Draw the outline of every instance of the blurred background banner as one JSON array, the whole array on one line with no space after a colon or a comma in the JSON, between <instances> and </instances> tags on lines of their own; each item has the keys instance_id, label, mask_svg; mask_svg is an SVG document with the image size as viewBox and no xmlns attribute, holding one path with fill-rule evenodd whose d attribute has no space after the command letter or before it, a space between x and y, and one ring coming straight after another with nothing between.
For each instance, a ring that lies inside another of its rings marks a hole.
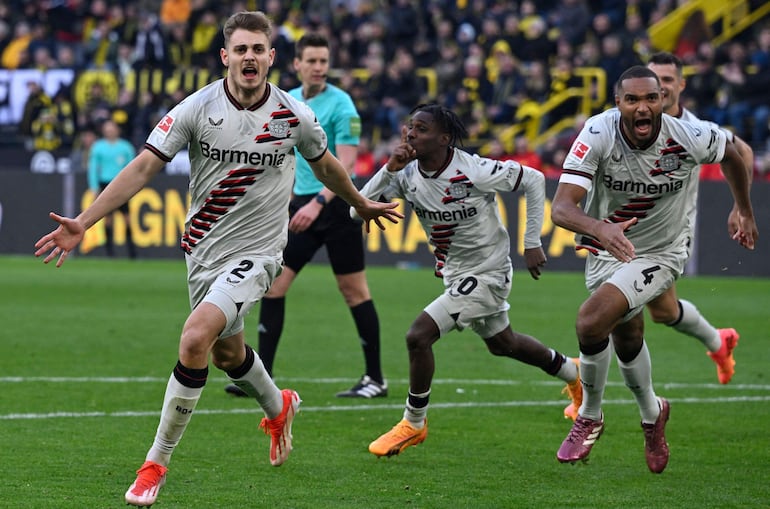
<instances>
[{"instance_id":1,"label":"blurred background banner","mask_svg":"<svg viewBox=\"0 0 770 509\"><path fill-rule=\"evenodd\" d=\"M84 174L42 174L25 171L2 171L0 175L0 254L32 255L34 242L55 225L47 216L50 211L75 215L93 200ZM770 277L767 253L770 249L770 235L760 235L755 251L746 251L727 236L726 220L732 201L726 182L700 182L698 233L688 274ZM187 176L161 174L148 187L140 191L130 202L130 217L140 258L182 258L179 242L189 204ZM372 265L387 265L408 268L433 266L433 255L416 217L409 212L405 221L396 225L388 224L385 232L375 229L366 236L367 262ZM585 259L574 251L573 235L550 222L550 200L547 201L542 237L548 260L547 269L557 271L582 271ZM515 267L524 271L523 242L525 199L521 193L501 194L500 207L511 237L511 250ZM760 230L765 226L763 219L770 217L770 182L755 182L752 189L752 198ZM88 239L80 247L77 255L104 256L103 238L97 225L89 231ZM115 250L125 249L125 229L120 214L115 214ZM549 178L547 182L547 196L553 196L558 181ZM321 251L315 262L325 262L325 252Z\"/></svg>"}]
</instances>

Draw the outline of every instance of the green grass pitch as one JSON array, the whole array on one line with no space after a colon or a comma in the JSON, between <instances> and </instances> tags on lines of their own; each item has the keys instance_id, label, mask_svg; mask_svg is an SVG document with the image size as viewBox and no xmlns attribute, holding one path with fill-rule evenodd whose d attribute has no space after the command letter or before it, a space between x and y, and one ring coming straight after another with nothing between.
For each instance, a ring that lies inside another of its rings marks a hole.
<instances>
[{"instance_id":1,"label":"green grass pitch","mask_svg":"<svg viewBox=\"0 0 770 509\"><path fill-rule=\"evenodd\" d=\"M646 334L651 353L656 391L673 403L667 434L671 450L670 465L661 476L646 470L638 411L613 364L605 404L606 430L586 464L562 465L554 457L571 424L560 415L566 401L559 382L533 367L489 355L481 341L470 332L452 333L437 343L428 440L394 458L378 459L367 452L368 443L400 420L408 384L404 334L416 314L442 290L428 269L369 268L369 281L381 321L383 366L390 385L390 397L368 401L336 399L333 394L351 385L362 374L363 360L351 318L327 266L311 265L301 274L288 296L286 326L274 368L279 386L296 388L304 400L294 424L294 452L286 464L277 469L268 464L269 439L256 427L262 416L253 403L224 394L225 375L212 368L206 390L173 460L155 509L290 508L765 508L770 507L770 404L769 279L694 277L678 281L679 296L693 301L715 326L734 326L742 335L736 352L737 372L729 386L718 385L714 366L700 343L648 320ZM188 311L183 261L72 259L58 270L32 257L0 257L0 450L3 478L0 488L0 508L125 508L123 496L153 439L166 382L177 358L178 336ZM581 273L547 273L536 282L522 269L515 273L510 312L512 326L573 357L578 352L573 326L577 309L586 295ZM247 338L256 346L256 309L247 320Z\"/></svg>"}]
</instances>

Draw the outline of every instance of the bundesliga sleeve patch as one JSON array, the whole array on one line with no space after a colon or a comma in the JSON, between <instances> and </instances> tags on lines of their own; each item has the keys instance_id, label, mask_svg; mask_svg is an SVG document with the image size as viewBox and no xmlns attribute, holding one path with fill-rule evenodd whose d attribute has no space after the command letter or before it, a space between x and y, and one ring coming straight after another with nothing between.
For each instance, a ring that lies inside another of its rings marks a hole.
<instances>
[{"instance_id":1,"label":"bundesliga sleeve patch","mask_svg":"<svg viewBox=\"0 0 770 509\"><path fill-rule=\"evenodd\" d=\"M174 122L174 118L167 114L164 118L160 120L156 126L156 129L158 129L164 133L168 134L168 133L172 126Z\"/></svg>"},{"instance_id":2,"label":"bundesliga sleeve patch","mask_svg":"<svg viewBox=\"0 0 770 509\"><path fill-rule=\"evenodd\" d=\"M584 159L592 148L581 141L577 140L573 146L571 153L581 161L585 160Z\"/></svg>"}]
</instances>

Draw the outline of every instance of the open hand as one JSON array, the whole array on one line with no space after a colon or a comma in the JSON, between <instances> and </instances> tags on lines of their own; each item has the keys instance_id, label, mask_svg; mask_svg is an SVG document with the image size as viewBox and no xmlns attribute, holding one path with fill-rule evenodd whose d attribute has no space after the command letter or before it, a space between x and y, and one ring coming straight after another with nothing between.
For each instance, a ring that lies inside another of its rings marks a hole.
<instances>
[{"instance_id":1,"label":"open hand","mask_svg":"<svg viewBox=\"0 0 770 509\"><path fill-rule=\"evenodd\" d=\"M370 222L373 221L380 230L385 230L385 226L381 221L383 217L392 223L397 224L399 220L404 218L403 214L396 210L398 202L378 202L370 200L366 200L365 206L356 208L355 210L359 217L364 220L366 232L370 233Z\"/></svg>"},{"instance_id":2,"label":"open hand","mask_svg":"<svg viewBox=\"0 0 770 509\"><path fill-rule=\"evenodd\" d=\"M602 225L600 233L597 234L597 238L605 249L614 257L619 261L628 263L635 258L635 246L629 241L624 232L637 223L638 219L634 217L628 220L617 223L606 221Z\"/></svg>"},{"instance_id":3,"label":"open hand","mask_svg":"<svg viewBox=\"0 0 770 509\"><path fill-rule=\"evenodd\" d=\"M51 212L48 216L60 224L56 229L40 238L35 244L35 256L40 257L48 251L50 251L43 260L46 264L58 256L57 267L62 265L71 251L79 244L85 234L85 229L81 223L74 219L62 216Z\"/></svg>"}]
</instances>

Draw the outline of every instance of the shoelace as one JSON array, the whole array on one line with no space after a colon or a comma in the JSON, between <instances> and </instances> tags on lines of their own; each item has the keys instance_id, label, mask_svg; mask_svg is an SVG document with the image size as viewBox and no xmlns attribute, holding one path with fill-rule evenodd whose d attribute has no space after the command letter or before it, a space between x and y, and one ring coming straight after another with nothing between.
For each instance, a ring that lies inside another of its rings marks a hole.
<instances>
[{"instance_id":1,"label":"shoelace","mask_svg":"<svg viewBox=\"0 0 770 509\"><path fill-rule=\"evenodd\" d=\"M165 472L161 466L152 464L141 467L137 472L138 476L136 481L135 490L142 492L146 491L150 488L158 484Z\"/></svg>"},{"instance_id":2,"label":"shoelace","mask_svg":"<svg viewBox=\"0 0 770 509\"><path fill-rule=\"evenodd\" d=\"M272 420L265 417L260 423L260 428L262 428L265 434L269 435L281 434L283 426L278 422L278 418Z\"/></svg>"},{"instance_id":3,"label":"shoelace","mask_svg":"<svg viewBox=\"0 0 770 509\"><path fill-rule=\"evenodd\" d=\"M419 431L404 423L400 423L394 427L393 432L399 439L404 438L408 438L415 435L415 432L419 433Z\"/></svg>"},{"instance_id":4,"label":"shoelace","mask_svg":"<svg viewBox=\"0 0 770 509\"><path fill-rule=\"evenodd\" d=\"M573 443L582 442L587 429L593 426L594 421L592 421L578 417L575 422L568 435L567 440Z\"/></svg>"},{"instance_id":5,"label":"shoelace","mask_svg":"<svg viewBox=\"0 0 770 509\"><path fill-rule=\"evenodd\" d=\"M660 435L656 434L657 428L656 424L648 425L644 426L644 432L647 444L649 444L651 450L657 449L662 446L662 442Z\"/></svg>"}]
</instances>

